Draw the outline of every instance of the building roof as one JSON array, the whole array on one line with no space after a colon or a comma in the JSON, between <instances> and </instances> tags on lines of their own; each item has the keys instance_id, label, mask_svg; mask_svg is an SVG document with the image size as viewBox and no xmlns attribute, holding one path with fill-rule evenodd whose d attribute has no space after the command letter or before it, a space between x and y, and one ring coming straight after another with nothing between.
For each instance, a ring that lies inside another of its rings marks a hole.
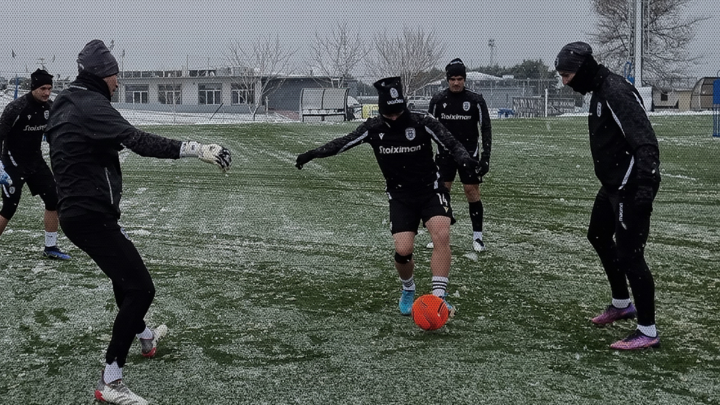
<instances>
[{"instance_id":1,"label":"building roof","mask_svg":"<svg viewBox=\"0 0 720 405\"><path fill-rule=\"evenodd\" d=\"M471 72L467 72L466 82L467 81L497 81L504 80L500 77L494 76L489 74L481 73L483 72L469 71Z\"/></svg>"}]
</instances>

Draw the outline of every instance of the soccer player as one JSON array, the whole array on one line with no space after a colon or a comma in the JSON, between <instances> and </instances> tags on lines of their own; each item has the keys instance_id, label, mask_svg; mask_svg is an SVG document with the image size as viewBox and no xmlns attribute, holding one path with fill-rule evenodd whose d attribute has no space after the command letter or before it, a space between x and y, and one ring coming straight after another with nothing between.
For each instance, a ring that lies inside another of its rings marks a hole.
<instances>
[{"instance_id":1,"label":"soccer player","mask_svg":"<svg viewBox=\"0 0 720 405\"><path fill-rule=\"evenodd\" d=\"M449 87L433 96L430 102L429 109L430 114L437 118L468 151L474 159L479 159L480 169L477 173L459 166L448 151L440 147L436 156L436 161L446 188L450 190L458 172L468 204L473 233L473 249L479 253L486 249L483 239L483 224L484 210L480 194L480 184L489 170L489 166L492 138L491 123L486 103L482 95L465 89L466 69L461 59L455 58L446 67L446 76ZM480 135L482 135L482 151L479 146ZM432 241L427 247L432 248Z\"/></svg>"},{"instance_id":2,"label":"soccer player","mask_svg":"<svg viewBox=\"0 0 720 405\"><path fill-rule=\"evenodd\" d=\"M390 227L395 246L395 267L402 283L402 293L398 304L401 314L410 315L415 293L413 252L415 236L421 220L428 230L434 243L430 266L432 273L432 294L445 299L451 260L451 253L449 241L450 226L454 221L449 200L449 193L442 182L433 158L432 141L448 150L460 165L467 170L475 170L477 163L445 127L429 115L409 112L403 97L400 77L392 77L379 80L374 85L378 92L380 115L369 119L352 132L298 156L296 166L300 169L312 159L333 156L364 143L370 144L386 181L386 191L389 199ZM446 301L449 311L453 314L455 309Z\"/></svg>"},{"instance_id":3,"label":"soccer player","mask_svg":"<svg viewBox=\"0 0 720 405\"><path fill-rule=\"evenodd\" d=\"M50 157L58 188L60 225L69 239L92 258L112 282L115 299L119 310L114 322L111 339L105 357L106 364L95 392L96 399L118 404L147 404L144 399L130 391L122 380L122 371L131 345L135 337L139 338L143 357L155 356L158 341L167 331L165 324L150 330L143 319L154 298L155 290L150 274L136 248L119 224L122 178L118 151L127 148L141 156L171 159L193 156L226 170L231 164L230 151L215 144L202 145L196 142L183 142L144 132L129 124L109 102L118 85L118 63L102 41L93 39L78 54L78 75L75 81L58 95L52 108L46 134L50 147Z\"/></svg>"},{"instance_id":4,"label":"soccer player","mask_svg":"<svg viewBox=\"0 0 720 405\"><path fill-rule=\"evenodd\" d=\"M72 258L57 247L58 230L57 197L55 182L51 171L43 157L41 149L41 143L48 119L52 102L49 98L51 93L53 76L43 69L37 69L31 76L31 92L9 103L0 117L0 142L2 151L0 159L7 176L12 182L5 180L2 185L2 208L0 212L0 236L4 232L9 222L16 212L20 201L23 187L26 183L33 196L40 195L45 207L44 217L45 241L44 256L55 259L67 260Z\"/></svg>"},{"instance_id":5,"label":"soccer player","mask_svg":"<svg viewBox=\"0 0 720 405\"><path fill-rule=\"evenodd\" d=\"M609 280L612 297L611 303L603 313L592 319L593 323L600 326L622 319L637 318L637 330L626 338L610 345L611 349L630 350L659 347L660 341L655 323L655 287L653 277L644 258L644 249L648 237L653 201L660 184L658 141L646 113L641 96L632 84L595 61L589 44L582 42L574 42L563 46L556 59L555 67L565 85L582 94L592 92L589 115L590 148L596 174L601 184L592 209L587 237L597 253ZM633 306L628 291L628 281L635 301Z\"/></svg>"}]
</instances>

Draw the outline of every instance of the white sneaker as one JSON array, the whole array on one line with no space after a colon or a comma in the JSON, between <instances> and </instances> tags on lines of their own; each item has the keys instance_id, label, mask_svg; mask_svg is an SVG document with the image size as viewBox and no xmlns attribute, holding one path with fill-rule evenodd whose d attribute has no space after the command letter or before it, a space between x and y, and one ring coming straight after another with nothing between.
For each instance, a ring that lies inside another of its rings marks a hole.
<instances>
[{"instance_id":1,"label":"white sneaker","mask_svg":"<svg viewBox=\"0 0 720 405\"><path fill-rule=\"evenodd\" d=\"M475 239L473 242L473 250L477 252L482 252L486 250L486 248L482 240L480 239Z\"/></svg>"},{"instance_id":2,"label":"white sneaker","mask_svg":"<svg viewBox=\"0 0 720 405\"><path fill-rule=\"evenodd\" d=\"M168 330L167 326L163 324L152 330L153 334L153 338L149 339L144 339L140 338L141 350L142 357L151 358L155 356L158 341L167 334Z\"/></svg>"},{"instance_id":3,"label":"white sneaker","mask_svg":"<svg viewBox=\"0 0 720 405\"><path fill-rule=\"evenodd\" d=\"M433 242L429 242L426 246L427 249L434 249L434 244Z\"/></svg>"},{"instance_id":4,"label":"white sneaker","mask_svg":"<svg viewBox=\"0 0 720 405\"><path fill-rule=\"evenodd\" d=\"M145 399L132 392L123 382L121 378L109 383L105 383L103 378L104 370L103 370L94 395L97 400L114 404L125 405L147 405L148 403Z\"/></svg>"}]
</instances>

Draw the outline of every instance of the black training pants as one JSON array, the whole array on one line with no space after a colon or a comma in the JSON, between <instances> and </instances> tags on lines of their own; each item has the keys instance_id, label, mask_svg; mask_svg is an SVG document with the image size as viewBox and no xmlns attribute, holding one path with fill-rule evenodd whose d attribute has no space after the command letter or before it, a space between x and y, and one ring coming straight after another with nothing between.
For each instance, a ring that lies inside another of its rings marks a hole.
<instances>
[{"instance_id":1,"label":"black training pants","mask_svg":"<svg viewBox=\"0 0 720 405\"><path fill-rule=\"evenodd\" d=\"M638 315L638 324L646 326L655 324L655 287L653 277L644 259L644 249L648 236L650 225L650 212L638 211L633 203L635 194L634 189L614 191L602 187L597 194L592 211L587 237L599 256L610 284L612 297L616 299L629 299L627 283L629 281Z\"/></svg>"},{"instance_id":2,"label":"black training pants","mask_svg":"<svg viewBox=\"0 0 720 405\"><path fill-rule=\"evenodd\" d=\"M144 318L154 298L155 289L150 275L133 243L127 238L115 218L88 216L68 219L60 218L60 224L65 235L78 247L89 255L112 281L115 298L119 311L114 322L111 340L106 353L107 365L116 360L119 366L123 368L128 353L136 334L141 333L145 328Z\"/></svg>"}]
</instances>

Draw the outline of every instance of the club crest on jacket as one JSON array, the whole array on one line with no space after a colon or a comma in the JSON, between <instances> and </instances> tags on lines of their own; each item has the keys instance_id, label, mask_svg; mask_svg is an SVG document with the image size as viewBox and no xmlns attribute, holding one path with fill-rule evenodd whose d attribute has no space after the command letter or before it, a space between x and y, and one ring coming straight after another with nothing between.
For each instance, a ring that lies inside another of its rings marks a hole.
<instances>
[{"instance_id":1,"label":"club crest on jacket","mask_svg":"<svg viewBox=\"0 0 720 405\"><path fill-rule=\"evenodd\" d=\"M414 127L413 129L412 127L410 128L406 128L405 132L406 138L410 141L414 140L416 136L416 132Z\"/></svg>"}]
</instances>

